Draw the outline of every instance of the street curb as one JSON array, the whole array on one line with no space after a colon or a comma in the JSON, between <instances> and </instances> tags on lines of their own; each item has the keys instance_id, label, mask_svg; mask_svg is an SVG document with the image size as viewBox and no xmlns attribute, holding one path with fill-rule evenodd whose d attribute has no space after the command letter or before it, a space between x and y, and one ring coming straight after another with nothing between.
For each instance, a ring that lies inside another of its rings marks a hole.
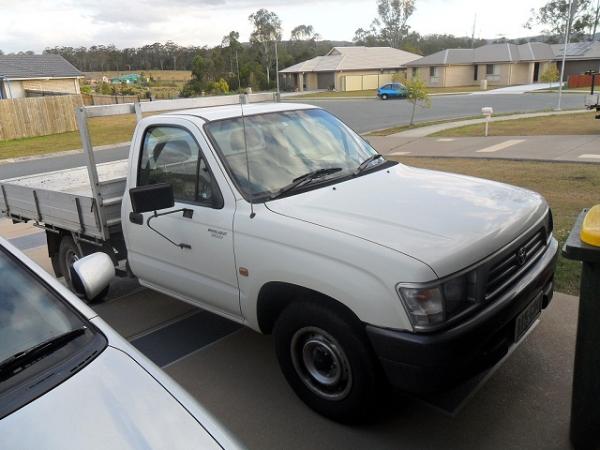
<instances>
[{"instance_id":1,"label":"street curb","mask_svg":"<svg viewBox=\"0 0 600 450\"><path fill-rule=\"evenodd\" d=\"M41 155L34 155L14 158L0 159L0 165L10 164L36 160L45 159L64 156L83 153L83 149L79 148L80 149L68 150L59 152L49 153ZM110 144L99 146L92 147L94 151L99 151L112 149L116 147L129 146L131 142L122 142L120 143Z\"/></svg>"}]
</instances>

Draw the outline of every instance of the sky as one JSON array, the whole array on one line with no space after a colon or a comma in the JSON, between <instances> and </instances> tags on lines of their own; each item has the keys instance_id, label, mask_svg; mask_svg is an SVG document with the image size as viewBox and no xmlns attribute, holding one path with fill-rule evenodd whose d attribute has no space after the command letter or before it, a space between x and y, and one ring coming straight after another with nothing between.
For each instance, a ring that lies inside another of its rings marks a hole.
<instances>
[{"instance_id":1,"label":"sky","mask_svg":"<svg viewBox=\"0 0 600 450\"><path fill-rule=\"evenodd\" d=\"M246 41L252 29L247 16L262 7L277 13L282 22L284 39L288 39L291 29L300 24L311 24L323 39L351 41L357 28L367 28L376 14L376 0L303 0L295 2L276 0L0 0L0 49L6 52L33 50L37 53L47 47L104 45L113 44L119 48L140 46L151 43L171 40L181 45L210 46L219 44L223 36L233 30L240 31L241 40ZM476 14L476 38L519 37L536 34L541 29L525 30L523 25L530 15L530 10L544 4L547 0L416 0L416 11L408 22L412 29L422 34L445 33L460 36L471 35Z\"/></svg>"}]
</instances>

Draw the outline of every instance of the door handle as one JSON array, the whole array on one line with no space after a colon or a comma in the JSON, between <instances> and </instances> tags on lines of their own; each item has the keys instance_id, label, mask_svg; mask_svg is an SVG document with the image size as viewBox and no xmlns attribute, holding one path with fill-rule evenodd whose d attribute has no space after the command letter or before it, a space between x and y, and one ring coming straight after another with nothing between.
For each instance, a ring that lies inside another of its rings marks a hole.
<instances>
[{"instance_id":1,"label":"door handle","mask_svg":"<svg viewBox=\"0 0 600 450\"><path fill-rule=\"evenodd\" d=\"M143 225L143 215L140 213L138 213L130 212L129 217L129 219L131 223L139 225Z\"/></svg>"}]
</instances>

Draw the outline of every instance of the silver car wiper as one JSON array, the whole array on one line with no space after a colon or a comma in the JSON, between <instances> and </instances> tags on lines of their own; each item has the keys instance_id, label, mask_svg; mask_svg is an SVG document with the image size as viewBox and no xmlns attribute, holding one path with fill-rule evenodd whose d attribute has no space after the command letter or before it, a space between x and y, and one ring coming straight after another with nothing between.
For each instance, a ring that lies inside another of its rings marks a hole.
<instances>
[{"instance_id":1,"label":"silver car wiper","mask_svg":"<svg viewBox=\"0 0 600 450\"><path fill-rule=\"evenodd\" d=\"M366 159L362 162L360 164L355 170L353 173L354 177L364 171L367 167L369 167L370 163L380 158L384 158L382 157L384 156L378 153L375 153Z\"/></svg>"},{"instance_id":2,"label":"silver car wiper","mask_svg":"<svg viewBox=\"0 0 600 450\"><path fill-rule=\"evenodd\" d=\"M343 169L340 167L332 167L330 168L324 168L309 172L293 179L292 182L284 186L270 196L271 200L275 199L281 196L286 193L291 191L312 181L321 177L341 171Z\"/></svg>"},{"instance_id":3,"label":"silver car wiper","mask_svg":"<svg viewBox=\"0 0 600 450\"><path fill-rule=\"evenodd\" d=\"M21 370L39 359L52 353L86 332L87 327L83 326L82 327L74 329L56 336L33 346L23 351L19 352L0 362L0 381L4 381L16 374Z\"/></svg>"}]
</instances>

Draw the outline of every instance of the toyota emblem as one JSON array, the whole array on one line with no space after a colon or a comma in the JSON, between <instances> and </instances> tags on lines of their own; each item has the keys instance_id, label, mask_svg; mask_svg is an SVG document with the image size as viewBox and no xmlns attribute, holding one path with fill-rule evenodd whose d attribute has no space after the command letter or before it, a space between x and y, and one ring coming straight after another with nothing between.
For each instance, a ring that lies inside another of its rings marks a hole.
<instances>
[{"instance_id":1,"label":"toyota emblem","mask_svg":"<svg viewBox=\"0 0 600 450\"><path fill-rule=\"evenodd\" d=\"M520 247L516 253L517 262L519 266L520 266L524 265L527 260L527 251L525 247Z\"/></svg>"}]
</instances>

